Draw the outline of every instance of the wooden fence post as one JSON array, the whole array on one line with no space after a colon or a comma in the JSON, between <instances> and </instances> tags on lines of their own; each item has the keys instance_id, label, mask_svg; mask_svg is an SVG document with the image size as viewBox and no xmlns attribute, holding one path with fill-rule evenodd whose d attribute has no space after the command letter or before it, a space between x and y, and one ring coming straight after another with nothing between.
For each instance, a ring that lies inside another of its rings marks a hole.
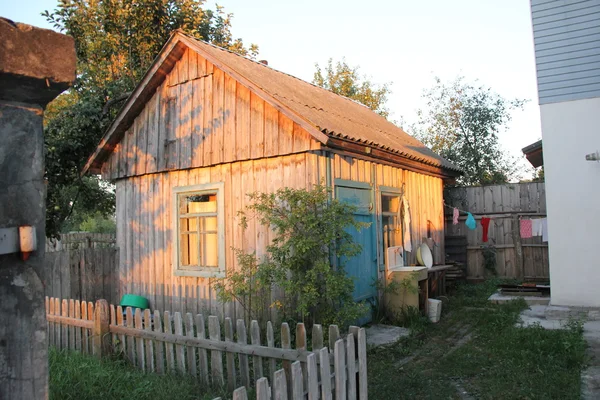
<instances>
[{"instance_id":1,"label":"wooden fence post","mask_svg":"<svg viewBox=\"0 0 600 400\"><path fill-rule=\"evenodd\" d=\"M357 335L358 341L357 339L358 351L357 349L359 366L358 379L359 384L358 391L358 396L360 400L367 400L368 396L367 368L366 340L366 332L364 328L360 328Z\"/></svg>"},{"instance_id":2,"label":"wooden fence post","mask_svg":"<svg viewBox=\"0 0 600 400\"><path fill-rule=\"evenodd\" d=\"M303 397L304 389L302 369L301 363L299 361L295 361L291 366L292 376L292 386L291 390L292 394L291 398L295 400L296 399L301 400Z\"/></svg>"},{"instance_id":3,"label":"wooden fence post","mask_svg":"<svg viewBox=\"0 0 600 400\"><path fill-rule=\"evenodd\" d=\"M284 322L281 326L281 347L287 350L291 349L291 336L290 329L288 323ZM290 396L291 396L291 387L292 389L291 380L291 361L287 360L283 360L282 363L283 369L285 372L285 378L287 379L286 383L286 387Z\"/></svg>"},{"instance_id":4,"label":"wooden fence post","mask_svg":"<svg viewBox=\"0 0 600 400\"><path fill-rule=\"evenodd\" d=\"M326 400L330 400L333 398L331 390L331 377L329 357L328 347L323 347L318 351L320 361L321 383L321 399Z\"/></svg>"},{"instance_id":5,"label":"wooden fence post","mask_svg":"<svg viewBox=\"0 0 600 400\"><path fill-rule=\"evenodd\" d=\"M250 387L250 378L249 367L248 356L244 354L239 354L238 357L239 361L241 381L243 386ZM237 319L237 335L238 343L243 345L247 344L247 334L244 319Z\"/></svg>"},{"instance_id":6,"label":"wooden fence post","mask_svg":"<svg viewBox=\"0 0 600 400\"><path fill-rule=\"evenodd\" d=\"M317 355L314 353L310 353L307 357L307 365L308 385L307 383L308 400L318 400L319 398L318 373L319 374L317 367Z\"/></svg>"},{"instance_id":7,"label":"wooden fence post","mask_svg":"<svg viewBox=\"0 0 600 400\"><path fill-rule=\"evenodd\" d=\"M228 389L232 392L236 387L237 383L236 374L235 358L235 354L228 352L226 355L227 377L227 381ZM233 326L231 318L227 317L224 321L225 342L234 342L234 333Z\"/></svg>"},{"instance_id":8,"label":"wooden fence post","mask_svg":"<svg viewBox=\"0 0 600 400\"><path fill-rule=\"evenodd\" d=\"M240 387L233 392L233 400L248 400L246 388L244 387Z\"/></svg>"},{"instance_id":9,"label":"wooden fence post","mask_svg":"<svg viewBox=\"0 0 600 400\"><path fill-rule=\"evenodd\" d=\"M334 351L334 364L335 382L335 386L336 400L347 400L347 385L346 381L347 377L346 364L346 359L344 349L344 343L343 339L338 339L335 344Z\"/></svg>"},{"instance_id":10,"label":"wooden fence post","mask_svg":"<svg viewBox=\"0 0 600 400\"><path fill-rule=\"evenodd\" d=\"M518 215L512 215L512 236L515 248L515 273L518 278L522 279L525 275L523 257L523 251L522 242L520 234L520 223Z\"/></svg>"},{"instance_id":11,"label":"wooden fence post","mask_svg":"<svg viewBox=\"0 0 600 400\"><path fill-rule=\"evenodd\" d=\"M347 369L347 396L349 400L356 400L357 396L356 385L357 387L356 370L355 345L354 335L350 332L347 337L346 347L347 355L346 359Z\"/></svg>"},{"instance_id":12,"label":"wooden fence post","mask_svg":"<svg viewBox=\"0 0 600 400\"><path fill-rule=\"evenodd\" d=\"M108 301L101 299L96 302L94 313L93 342L93 352L99 359L110 354L111 348L111 344L109 326L109 312Z\"/></svg>"},{"instance_id":13,"label":"wooden fence post","mask_svg":"<svg viewBox=\"0 0 600 400\"><path fill-rule=\"evenodd\" d=\"M286 375L285 370L281 369L276 371L274 375L275 377L273 385L273 391L272 400L288 400L288 391L286 379Z\"/></svg>"},{"instance_id":14,"label":"wooden fence post","mask_svg":"<svg viewBox=\"0 0 600 400\"><path fill-rule=\"evenodd\" d=\"M271 391L269 387L267 378L264 377L257 380L256 385L256 394L257 400L270 400L271 398Z\"/></svg>"},{"instance_id":15,"label":"wooden fence post","mask_svg":"<svg viewBox=\"0 0 600 400\"><path fill-rule=\"evenodd\" d=\"M267 346L270 347L275 347L274 333L272 323L273 322L269 321L267 323ZM272 384L274 380L276 369L276 361L273 357L268 360L269 370L269 377Z\"/></svg>"}]
</instances>

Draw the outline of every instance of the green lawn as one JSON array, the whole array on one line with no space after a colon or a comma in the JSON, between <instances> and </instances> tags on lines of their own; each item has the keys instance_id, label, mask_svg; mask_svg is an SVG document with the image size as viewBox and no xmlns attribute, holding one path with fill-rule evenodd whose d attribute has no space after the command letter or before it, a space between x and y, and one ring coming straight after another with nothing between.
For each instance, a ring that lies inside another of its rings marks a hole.
<instances>
[{"instance_id":1,"label":"green lawn","mask_svg":"<svg viewBox=\"0 0 600 400\"><path fill-rule=\"evenodd\" d=\"M462 286L444 304L445 310L440 323L433 325L423 320L411 321L416 331L411 337L402 340L390 348L371 349L368 354L369 380L369 394L372 399L460 399L459 391L467 393L473 399L580 399L580 375L585 359L585 342L583 338L581 324L573 322L568 330L548 331L536 326L526 329L513 327L520 312L526 306L523 300L504 305L490 305L486 299L495 289L496 282L491 281L484 284Z\"/></svg>"},{"instance_id":2,"label":"green lawn","mask_svg":"<svg viewBox=\"0 0 600 400\"><path fill-rule=\"evenodd\" d=\"M185 400L190 399L210 400L225 394L212 388L208 390L200 385L193 378L173 375L166 375L146 374L128 365L125 361L117 359L99 360L93 357L70 351L58 351L52 348L49 353L50 373L50 400L122 400L131 399L139 400L150 399L154 400L169 399Z\"/></svg>"}]
</instances>

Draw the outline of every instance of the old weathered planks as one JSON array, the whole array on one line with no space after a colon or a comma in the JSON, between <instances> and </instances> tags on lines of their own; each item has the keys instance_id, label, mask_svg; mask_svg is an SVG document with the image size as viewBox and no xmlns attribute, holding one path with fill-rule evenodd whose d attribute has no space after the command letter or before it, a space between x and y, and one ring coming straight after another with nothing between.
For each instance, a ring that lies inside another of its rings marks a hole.
<instances>
[{"instance_id":1,"label":"old weathered planks","mask_svg":"<svg viewBox=\"0 0 600 400\"><path fill-rule=\"evenodd\" d=\"M445 208L446 236L465 236L467 240L467 277L480 280L490 273L484 267L483 246L492 246L496 254L496 274L502 277L544 281L549 279L548 248L540 236L522 240L519 230L519 219L524 218L541 218L546 217L545 184L540 182L512 183L502 185L496 185L448 189L445 194L447 203L472 213L478 222L476 230L468 230L464 224L465 218L462 214L458 225L452 225L452 208ZM492 218L488 232L489 240L486 244L482 242L482 228L479 222L483 215Z\"/></svg>"},{"instance_id":2,"label":"old weathered planks","mask_svg":"<svg viewBox=\"0 0 600 400\"><path fill-rule=\"evenodd\" d=\"M365 330L351 326L349 335L337 338L333 352L319 344L322 340L321 329L315 329L316 336L312 342L321 349L314 352L306 351L308 341L302 326L296 330L296 349L285 343L289 329L282 325L283 342L280 348L274 347L272 329L267 329L267 347L262 343L257 333L258 321L251 321L250 330L252 344L248 344L245 322L239 319L234 326L229 318L224 321L225 341L221 335L219 319L215 316L209 316L208 330L210 339L206 339L206 333L203 315L177 314L164 313L164 322L161 318L161 312L127 308L124 320L122 307L109 306L105 300L99 300L92 312L93 320L89 320L76 312L70 313L70 301L51 298L46 298L46 310L50 345L69 349L78 329L90 329L95 354L103 355L113 351L124 352L137 368L150 372L163 373L168 370L193 376L205 383L224 385L227 379L227 386L233 391L240 383L246 388L253 387L256 381L257 398L264 398L299 399L332 399L335 391L336 398L367 399ZM289 373L283 368L266 377L261 377L261 367L254 361L264 359L289 362ZM251 357L254 371L252 382L249 378L249 357ZM223 369L223 354L227 360L227 375ZM208 369L207 351L211 352L210 373ZM66 315L62 315L61 303L67 305ZM75 350L84 352L86 348L75 345ZM336 334L339 330L334 326L329 331ZM164 345L167 350L167 361L164 356ZM57 327L62 329L57 337ZM272 389L268 384L269 379L273 384ZM236 360L245 360L236 365ZM242 389L233 393L243 393ZM81 311L87 308L81 305Z\"/></svg>"},{"instance_id":3,"label":"old weathered planks","mask_svg":"<svg viewBox=\"0 0 600 400\"><path fill-rule=\"evenodd\" d=\"M303 129L226 73L192 51L187 50L136 118L133 124L105 163L102 172L105 179L113 179L177 169L215 165L219 163L261 158L267 156L283 155L319 148L320 144Z\"/></svg>"},{"instance_id":4,"label":"old weathered planks","mask_svg":"<svg viewBox=\"0 0 600 400\"><path fill-rule=\"evenodd\" d=\"M94 242L78 242L74 239L73 243L67 241L62 250L47 252L44 261L48 277L46 281L45 290L46 295L59 298L69 298L75 300L95 301L102 298L114 303L119 301L118 294L119 290L118 269L119 249L112 247L94 247ZM73 248L73 245L85 246L81 248ZM100 240L111 240L104 237ZM112 238L114 244L114 234Z\"/></svg>"},{"instance_id":5,"label":"old weathered planks","mask_svg":"<svg viewBox=\"0 0 600 400\"><path fill-rule=\"evenodd\" d=\"M235 353L226 353L226 365L227 373L228 389L232 390L237 387L237 382L236 375L237 377L235 362ZM225 318L224 324L225 338L225 342L234 342L234 331L232 322L231 318Z\"/></svg>"},{"instance_id":6,"label":"old weathered planks","mask_svg":"<svg viewBox=\"0 0 600 400\"><path fill-rule=\"evenodd\" d=\"M224 314L234 322L238 319L246 317L243 308L234 304L223 304L219 302L209 279L174 276L172 266L174 246L174 220L172 215L172 187L219 182L224 182L225 228L225 262L227 270L239 268L232 248L240 248L248 252L254 251L262 255L270 241L269 230L259 225L256 220L250 218L247 230L239 230L237 213L249 202L245 194L254 190L271 192L286 186L305 187L308 183L304 173L294 171L306 171L314 166L312 173L316 180L319 174L316 155L307 153L203 168L134 177L116 182L117 191L124 196L117 203L118 229L121 240L119 254L119 294L134 293L148 298L152 307L172 312L209 312L220 317ZM284 170L289 171L289 179L283 180L282 174Z\"/></svg>"}]
</instances>

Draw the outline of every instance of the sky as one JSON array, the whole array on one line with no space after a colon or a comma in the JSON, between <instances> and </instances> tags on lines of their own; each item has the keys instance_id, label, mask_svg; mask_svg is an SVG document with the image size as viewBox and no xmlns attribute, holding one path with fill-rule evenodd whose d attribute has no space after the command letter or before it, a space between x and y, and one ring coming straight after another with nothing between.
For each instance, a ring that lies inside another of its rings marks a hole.
<instances>
[{"instance_id":1,"label":"sky","mask_svg":"<svg viewBox=\"0 0 600 400\"><path fill-rule=\"evenodd\" d=\"M233 13L232 30L234 37L241 37L246 44L255 43L260 47L259 59L266 59L271 67L311 82L316 63L324 65L330 57L339 61L343 56L351 66L360 66L360 71L376 84L392 82L388 105L391 120L403 120L409 123L416 121L416 110L424 107L423 91L432 87L436 76L445 81L450 81L461 75L468 81L489 87L507 99L529 99L523 111L513 111L513 120L506 131L500 135L500 141L504 148L513 155L521 157L521 149L541 138L541 134L529 0L372 0L368 2L351 0L218 0L225 11ZM0 0L0 16L41 27L52 28L39 13L55 8L56 0ZM205 4L214 8L214 0Z\"/></svg>"}]
</instances>

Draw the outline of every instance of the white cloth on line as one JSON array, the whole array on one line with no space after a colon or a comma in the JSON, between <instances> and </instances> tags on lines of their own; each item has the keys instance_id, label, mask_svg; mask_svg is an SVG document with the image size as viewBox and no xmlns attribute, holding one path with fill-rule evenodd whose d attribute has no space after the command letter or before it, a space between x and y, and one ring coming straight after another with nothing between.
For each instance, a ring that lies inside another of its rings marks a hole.
<instances>
[{"instance_id":1,"label":"white cloth on line","mask_svg":"<svg viewBox=\"0 0 600 400\"><path fill-rule=\"evenodd\" d=\"M405 196L402 198L403 216L402 222L403 228L403 246L405 251L412 252L412 248L410 230L410 223L411 221L409 204L407 199Z\"/></svg>"},{"instance_id":2,"label":"white cloth on line","mask_svg":"<svg viewBox=\"0 0 600 400\"><path fill-rule=\"evenodd\" d=\"M532 236L542 236L542 220L540 219L532 219Z\"/></svg>"},{"instance_id":3,"label":"white cloth on line","mask_svg":"<svg viewBox=\"0 0 600 400\"><path fill-rule=\"evenodd\" d=\"M544 242L548 242L548 233L547 218L543 218L539 221L541 222L542 240Z\"/></svg>"}]
</instances>

